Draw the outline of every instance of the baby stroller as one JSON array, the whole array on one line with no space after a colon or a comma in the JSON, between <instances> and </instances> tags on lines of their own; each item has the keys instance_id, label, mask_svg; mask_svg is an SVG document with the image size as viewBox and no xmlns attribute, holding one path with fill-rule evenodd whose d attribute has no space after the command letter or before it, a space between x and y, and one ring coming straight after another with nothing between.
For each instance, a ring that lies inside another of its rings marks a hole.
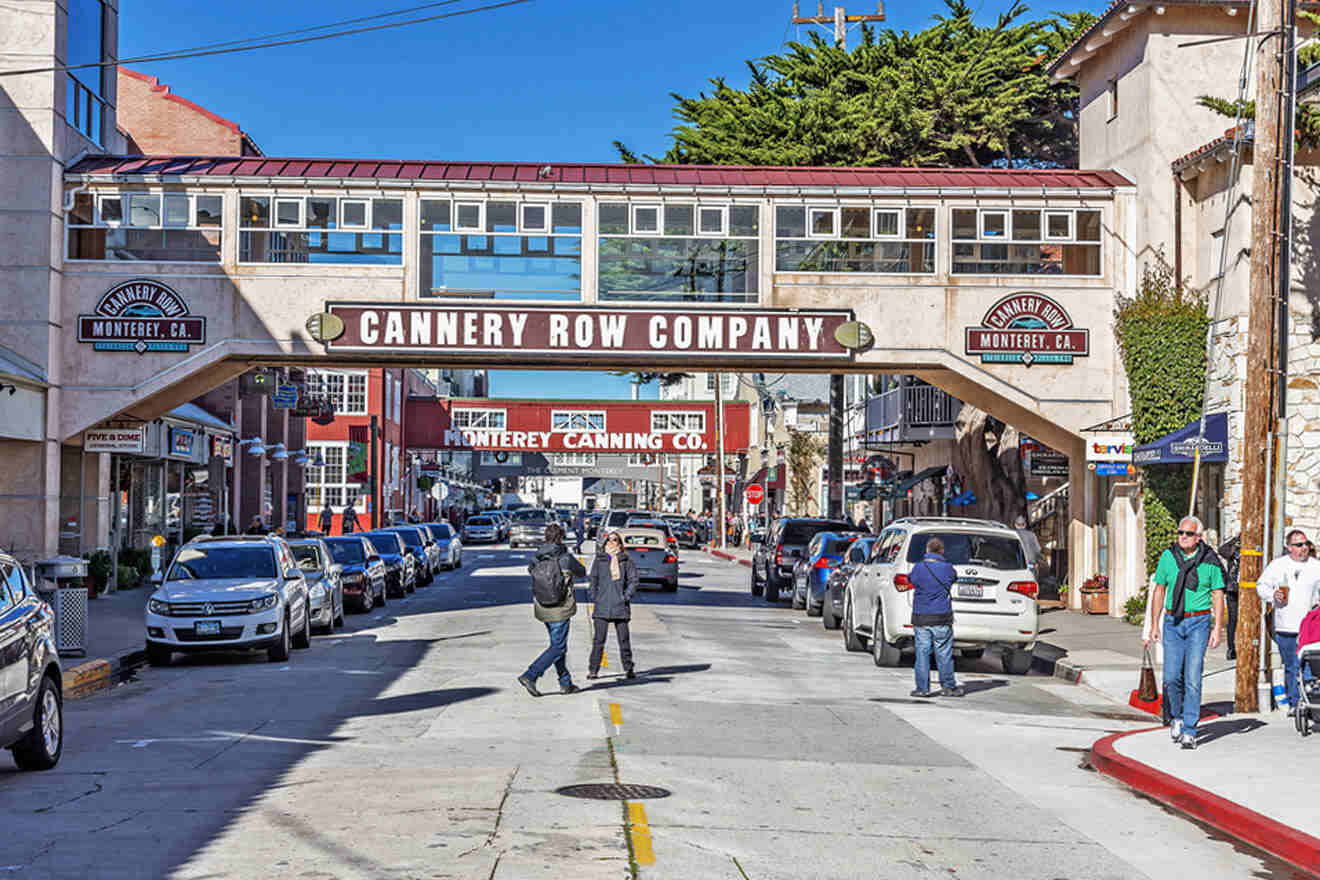
<instances>
[{"instance_id":1,"label":"baby stroller","mask_svg":"<svg viewBox=\"0 0 1320 880\"><path fill-rule=\"evenodd\" d=\"M1300 736L1310 736L1313 725L1320 724L1320 607L1309 612L1302 622L1298 637L1298 653L1299 657L1298 672L1298 702L1295 715L1295 723ZM1308 683L1303 673L1308 664L1314 680Z\"/></svg>"}]
</instances>

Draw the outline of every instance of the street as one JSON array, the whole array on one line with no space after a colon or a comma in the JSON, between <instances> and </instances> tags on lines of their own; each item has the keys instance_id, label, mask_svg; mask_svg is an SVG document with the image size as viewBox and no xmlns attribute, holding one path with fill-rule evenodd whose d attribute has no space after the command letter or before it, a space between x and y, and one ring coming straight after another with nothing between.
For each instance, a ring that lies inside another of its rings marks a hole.
<instances>
[{"instance_id":1,"label":"street","mask_svg":"<svg viewBox=\"0 0 1320 880\"><path fill-rule=\"evenodd\" d=\"M585 605L574 620L568 658L581 694L561 696L552 673L540 679L543 698L532 700L514 679L546 644L528 605L527 551L470 545L462 568L367 615L348 615L346 627L278 665L259 655L191 655L66 708L67 745L60 766L48 773L21 773L0 761L0 873L36 878L530 878L895 878L924 877L1119 878L1184 876L1289 877L1293 875L1079 766L1089 745L1105 733L1151 726L1149 720L1087 689L1048 677L1005 677L995 656L957 664L966 699L912 700L911 660L896 669L877 669L868 654L849 654L819 620L749 596L746 568L684 550L678 593L643 592L633 606L632 636L639 678L624 682L612 633L600 681L585 681L590 636ZM628 801L580 799L555 793L563 785L616 782L661 787L669 796Z\"/></svg>"}]
</instances>

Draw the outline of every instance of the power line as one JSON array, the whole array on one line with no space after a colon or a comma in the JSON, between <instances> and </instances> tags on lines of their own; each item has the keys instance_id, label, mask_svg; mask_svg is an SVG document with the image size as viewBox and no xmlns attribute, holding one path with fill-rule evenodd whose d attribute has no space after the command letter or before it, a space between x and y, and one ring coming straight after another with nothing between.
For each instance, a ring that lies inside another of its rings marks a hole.
<instances>
[{"instance_id":1,"label":"power line","mask_svg":"<svg viewBox=\"0 0 1320 880\"><path fill-rule=\"evenodd\" d=\"M64 72L77 69L110 67L145 61L164 61L229 54L283 46L302 44L358 34L392 29L441 20L528 3L533 0L504 0L499 2L463 10L401 21L288 40L281 40L231 48L212 49L207 51L188 51L77 65L60 65L22 70L0 71L0 77L14 76L52 72Z\"/></svg>"}]
</instances>

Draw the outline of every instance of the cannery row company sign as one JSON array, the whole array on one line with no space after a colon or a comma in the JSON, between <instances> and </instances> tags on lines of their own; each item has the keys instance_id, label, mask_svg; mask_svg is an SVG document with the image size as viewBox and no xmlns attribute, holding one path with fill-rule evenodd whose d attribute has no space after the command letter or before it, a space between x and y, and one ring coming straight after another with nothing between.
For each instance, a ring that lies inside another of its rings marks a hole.
<instances>
[{"instance_id":1,"label":"cannery row company sign","mask_svg":"<svg viewBox=\"0 0 1320 880\"><path fill-rule=\"evenodd\" d=\"M835 331L852 319L847 311L741 310L710 311L702 310L526 306L464 306L327 303L326 314L336 320L318 319L315 325L334 329L324 340L328 352L406 352L486 354L503 351L524 354L663 354L704 353L736 357L808 357L847 360L852 352L835 338Z\"/></svg>"},{"instance_id":2,"label":"cannery row company sign","mask_svg":"<svg viewBox=\"0 0 1320 880\"><path fill-rule=\"evenodd\" d=\"M1020 363L1028 367L1034 364L1072 364L1074 357L1089 356L1089 330L1075 328L1067 311L1055 300L1042 294L1030 292L1018 292L1000 299L985 313L980 326L965 328L965 352L969 355L979 355L982 363Z\"/></svg>"},{"instance_id":3,"label":"cannery row company sign","mask_svg":"<svg viewBox=\"0 0 1320 880\"><path fill-rule=\"evenodd\" d=\"M149 279L135 279L114 286L100 298L92 314L78 316L78 342L93 344L97 351L186 352L190 345L205 343L206 321L205 317L191 315L186 303L178 293L162 283Z\"/></svg>"}]
</instances>

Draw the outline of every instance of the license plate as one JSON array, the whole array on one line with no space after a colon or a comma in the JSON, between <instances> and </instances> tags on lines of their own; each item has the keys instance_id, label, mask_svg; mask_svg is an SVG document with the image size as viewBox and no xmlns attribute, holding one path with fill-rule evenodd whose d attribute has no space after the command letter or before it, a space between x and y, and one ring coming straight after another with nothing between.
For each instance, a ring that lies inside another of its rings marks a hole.
<instances>
[{"instance_id":1,"label":"license plate","mask_svg":"<svg viewBox=\"0 0 1320 880\"><path fill-rule=\"evenodd\" d=\"M196 635L201 636L212 636L221 634L221 621L196 621L194 625Z\"/></svg>"},{"instance_id":2,"label":"license plate","mask_svg":"<svg viewBox=\"0 0 1320 880\"><path fill-rule=\"evenodd\" d=\"M983 589L982 585L976 584L958 584L958 597L966 599L979 599L983 597Z\"/></svg>"}]
</instances>

